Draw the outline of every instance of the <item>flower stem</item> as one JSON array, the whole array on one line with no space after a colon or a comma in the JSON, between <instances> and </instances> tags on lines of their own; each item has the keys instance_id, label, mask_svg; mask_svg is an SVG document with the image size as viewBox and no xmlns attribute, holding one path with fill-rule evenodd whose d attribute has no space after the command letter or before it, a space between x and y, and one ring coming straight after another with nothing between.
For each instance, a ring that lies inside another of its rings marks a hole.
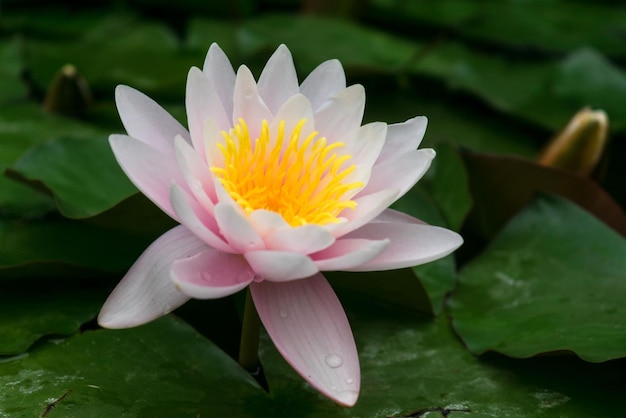
<instances>
[{"instance_id":1,"label":"flower stem","mask_svg":"<svg viewBox=\"0 0 626 418\"><path fill-rule=\"evenodd\" d=\"M248 371L253 374L258 373L259 364L258 357L258 353L260 330L261 323L252 298L249 288L247 291L244 309L239 354L239 364Z\"/></svg>"}]
</instances>

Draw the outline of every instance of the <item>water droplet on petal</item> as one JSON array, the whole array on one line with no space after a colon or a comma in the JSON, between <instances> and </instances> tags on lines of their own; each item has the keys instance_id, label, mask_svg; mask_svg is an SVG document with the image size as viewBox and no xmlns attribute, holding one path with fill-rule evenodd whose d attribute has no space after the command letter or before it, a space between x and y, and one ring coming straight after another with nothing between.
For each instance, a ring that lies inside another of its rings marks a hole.
<instances>
[{"instance_id":1,"label":"water droplet on petal","mask_svg":"<svg viewBox=\"0 0 626 418\"><path fill-rule=\"evenodd\" d=\"M281 318L286 318L288 315L287 311L283 310L280 310L279 314Z\"/></svg>"},{"instance_id":2,"label":"water droplet on petal","mask_svg":"<svg viewBox=\"0 0 626 418\"><path fill-rule=\"evenodd\" d=\"M354 379L352 378L348 378L347 380L346 378L346 383L348 384L352 384L354 383Z\"/></svg>"},{"instance_id":3,"label":"water droplet on petal","mask_svg":"<svg viewBox=\"0 0 626 418\"><path fill-rule=\"evenodd\" d=\"M340 356L336 354L332 354L327 356L325 360L327 365L330 367L335 368L340 367L343 363L343 358Z\"/></svg>"},{"instance_id":4,"label":"water droplet on petal","mask_svg":"<svg viewBox=\"0 0 626 418\"><path fill-rule=\"evenodd\" d=\"M206 272L202 272L201 275L202 279L207 282L211 282L212 281L212 277L210 273Z\"/></svg>"}]
</instances>

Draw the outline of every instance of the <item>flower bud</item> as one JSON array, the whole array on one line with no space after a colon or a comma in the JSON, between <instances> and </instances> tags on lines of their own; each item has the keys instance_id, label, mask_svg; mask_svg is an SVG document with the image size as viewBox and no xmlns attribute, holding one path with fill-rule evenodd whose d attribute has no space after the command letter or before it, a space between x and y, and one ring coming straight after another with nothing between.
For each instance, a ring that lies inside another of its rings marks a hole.
<instances>
[{"instance_id":1,"label":"flower bud","mask_svg":"<svg viewBox=\"0 0 626 418\"><path fill-rule=\"evenodd\" d=\"M83 76L77 70L72 64L66 64L55 76L53 80L49 86L45 96L43 107L48 112L71 117L80 117L85 115L92 101L91 93L87 83Z\"/></svg>"},{"instance_id":2,"label":"flower bud","mask_svg":"<svg viewBox=\"0 0 626 418\"><path fill-rule=\"evenodd\" d=\"M601 110L593 111L589 108L584 108L574 115L569 123L547 146L538 157L538 162L543 165L561 168L577 172L586 176L590 175L598 164L607 143L608 123L608 118L605 112Z\"/></svg>"}]
</instances>

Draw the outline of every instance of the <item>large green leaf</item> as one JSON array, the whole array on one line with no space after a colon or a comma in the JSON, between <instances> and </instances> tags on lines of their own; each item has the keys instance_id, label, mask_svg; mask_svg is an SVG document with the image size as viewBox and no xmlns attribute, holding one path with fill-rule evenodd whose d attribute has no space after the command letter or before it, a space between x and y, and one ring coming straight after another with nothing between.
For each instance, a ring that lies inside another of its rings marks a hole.
<instances>
[{"instance_id":1,"label":"large green leaf","mask_svg":"<svg viewBox=\"0 0 626 418\"><path fill-rule=\"evenodd\" d=\"M626 241L614 231L572 203L557 197L544 197L537 200L508 224L482 255L462 270L458 286L450 302L450 312L454 319L454 327L469 349L476 354L492 350L516 357L529 357L540 353L565 350L573 352L585 360L599 362L626 356L626 306L624 302L624 283L626 279Z\"/></svg>"},{"instance_id":2,"label":"large green leaf","mask_svg":"<svg viewBox=\"0 0 626 418\"><path fill-rule=\"evenodd\" d=\"M136 192L136 188L130 182L120 168L113 155L107 137L99 137L85 138L63 137L50 140L33 147L10 167L10 171L29 181L41 182L54 196L59 210L64 216L72 218L83 218L95 215L112 207Z\"/></svg>"},{"instance_id":3,"label":"large green leaf","mask_svg":"<svg viewBox=\"0 0 626 418\"><path fill-rule=\"evenodd\" d=\"M43 343L26 355L7 359L0 364L0 416L90 417L140 417L255 416L255 411L269 410L267 397L252 378L231 359L183 322L168 317L148 325L130 330L107 330L89 331L66 340Z\"/></svg>"},{"instance_id":4,"label":"large green leaf","mask_svg":"<svg viewBox=\"0 0 626 418\"><path fill-rule=\"evenodd\" d=\"M104 301L105 293L100 289L86 287L84 280L36 280L28 279L2 283L2 290L0 294L0 333L3 337L0 341L0 356L20 354L25 351L42 336L47 335L57 336L62 335L66 336L77 332L82 324L93 319Z\"/></svg>"}]
</instances>

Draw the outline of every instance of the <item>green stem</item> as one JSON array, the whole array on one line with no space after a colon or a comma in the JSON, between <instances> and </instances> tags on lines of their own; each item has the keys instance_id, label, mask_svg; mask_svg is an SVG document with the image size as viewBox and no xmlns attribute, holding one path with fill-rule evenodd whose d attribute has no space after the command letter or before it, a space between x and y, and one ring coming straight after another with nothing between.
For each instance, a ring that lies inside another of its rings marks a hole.
<instances>
[{"instance_id":1,"label":"green stem","mask_svg":"<svg viewBox=\"0 0 626 418\"><path fill-rule=\"evenodd\" d=\"M261 323L257 312L249 289L247 291L243 316L239 355L239 364L251 373L257 372L259 363L258 360L258 353L260 330Z\"/></svg>"}]
</instances>

